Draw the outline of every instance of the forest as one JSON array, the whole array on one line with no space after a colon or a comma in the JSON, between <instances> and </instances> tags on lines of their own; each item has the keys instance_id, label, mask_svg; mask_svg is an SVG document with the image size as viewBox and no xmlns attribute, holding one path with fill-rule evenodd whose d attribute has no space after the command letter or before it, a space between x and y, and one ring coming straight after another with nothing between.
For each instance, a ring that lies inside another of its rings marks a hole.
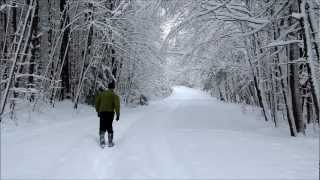
<instances>
[{"instance_id":1,"label":"forest","mask_svg":"<svg viewBox=\"0 0 320 180\"><path fill-rule=\"evenodd\" d=\"M116 90L124 104L141 104L144 100L167 96L171 93L170 85L175 84L201 88L222 101L250 105L258 107L265 121L271 121L276 128L279 122L287 122L292 137L300 133L304 134L308 124L319 126L320 84L319 31L320 0L145 0L0 0L0 119L16 119L16 115L23 106L31 106L35 109L49 103L53 108L56 103L65 100L71 100L75 109L80 104L92 104L96 93L101 88L105 88L109 81L113 80L117 82Z\"/></svg>"},{"instance_id":2,"label":"forest","mask_svg":"<svg viewBox=\"0 0 320 180\"><path fill-rule=\"evenodd\" d=\"M125 102L133 102L142 94L157 90L155 95L165 94L168 89L165 85L165 78L162 66L164 61L160 54L160 16L157 10L160 5L158 1L142 1L136 2L117 0L98 0L94 1L78 0L47 1L43 0L10 0L1 1L1 73L1 116L5 113L5 105L9 107L10 115L13 119L17 103L25 102L35 107L43 103L50 103L53 107L55 102L69 99L73 101L75 109L79 103L86 103L91 104L98 88L105 88L110 79L117 81L117 90Z\"/></svg>"},{"instance_id":3,"label":"forest","mask_svg":"<svg viewBox=\"0 0 320 180\"><path fill-rule=\"evenodd\" d=\"M319 179L320 89L320 0L0 0L0 179L262 179Z\"/></svg>"}]
</instances>

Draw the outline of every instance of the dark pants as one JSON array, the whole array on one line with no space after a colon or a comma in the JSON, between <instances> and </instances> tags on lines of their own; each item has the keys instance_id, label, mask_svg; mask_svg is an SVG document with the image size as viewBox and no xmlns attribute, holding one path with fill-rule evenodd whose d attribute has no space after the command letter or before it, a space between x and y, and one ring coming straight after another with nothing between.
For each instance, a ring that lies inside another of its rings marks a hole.
<instances>
[{"instance_id":1,"label":"dark pants","mask_svg":"<svg viewBox=\"0 0 320 180\"><path fill-rule=\"evenodd\" d=\"M113 129L112 125L114 117L114 112L100 112L99 115L100 119L100 123L99 134L104 134L107 130L108 134L113 134Z\"/></svg>"}]
</instances>

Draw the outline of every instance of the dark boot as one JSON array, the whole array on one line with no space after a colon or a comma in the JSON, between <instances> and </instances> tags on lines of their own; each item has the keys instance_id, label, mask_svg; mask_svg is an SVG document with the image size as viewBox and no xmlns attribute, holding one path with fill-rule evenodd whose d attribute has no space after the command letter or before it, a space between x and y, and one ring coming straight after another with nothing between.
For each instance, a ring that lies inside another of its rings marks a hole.
<instances>
[{"instance_id":1,"label":"dark boot","mask_svg":"<svg viewBox=\"0 0 320 180\"><path fill-rule=\"evenodd\" d=\"M113 133L109 133L111 134L108 134L108 146L110 147L114 146L113 139Z\"/></svg>"},{"instance_id":2,"label":"dark boot","mask_svg":"<svg viewBox=\"0 0 320 180\"><path fill-rule=\"evenodd\" d=\"M105 136L104 138L105 134L106 133L100 133L100 144L101 146L105 146Z\"/></svg>"}]
</instances>

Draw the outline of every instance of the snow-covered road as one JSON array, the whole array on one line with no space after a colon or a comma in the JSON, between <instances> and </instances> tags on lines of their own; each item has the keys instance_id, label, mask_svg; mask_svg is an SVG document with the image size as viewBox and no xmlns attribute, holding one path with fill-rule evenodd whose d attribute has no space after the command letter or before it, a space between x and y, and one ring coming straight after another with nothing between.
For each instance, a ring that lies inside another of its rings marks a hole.
<instances>
[{"instance_id":1,"label":"snow-covered road","mask_svg":"<svg viewBox=\"0 0 320 180\"><path fill-rule=\"evenodd\" d=\"M51 118L50 123L39 123L35 125L10 129L2 128L1 139L1 178L8 178L40 179L47 178L87 178L91 179L96 178L223 178L268 179L272 178L301 179L318 179L319 146L318 139L314 137L305 137L291 138L284 129L273 129L270 123L266 123L253 111L244 112L241 106L219 102L200 91L184 87L175 87L172 95L164 100L153 102L148 106L136 108L123 108L120 121L114 123L115 133L115 147L102 149L98 145L98 120L93 109L82 105L78 112L73 112L69 103L62 104L47 114L39 114L38 119Z\"/></svg>"}]
</instances>

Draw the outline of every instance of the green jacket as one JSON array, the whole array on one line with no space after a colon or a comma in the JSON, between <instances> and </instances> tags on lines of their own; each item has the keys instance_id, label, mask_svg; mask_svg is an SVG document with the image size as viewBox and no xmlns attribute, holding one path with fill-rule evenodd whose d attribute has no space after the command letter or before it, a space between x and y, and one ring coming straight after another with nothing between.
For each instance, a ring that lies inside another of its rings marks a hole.
<instances>
[{"instance_id":1,"label":"green jacket","mask_svg":"<svg viewBox=\"0 0 320 180\"><path fill-rule=\"evenodd\" d=\"M120 114L120 100L118 95L112 90L108 89L97 94L95 101L95 107L97 112L116 112L116 114L119 118Z\"/></svg>"}]
</instances>

